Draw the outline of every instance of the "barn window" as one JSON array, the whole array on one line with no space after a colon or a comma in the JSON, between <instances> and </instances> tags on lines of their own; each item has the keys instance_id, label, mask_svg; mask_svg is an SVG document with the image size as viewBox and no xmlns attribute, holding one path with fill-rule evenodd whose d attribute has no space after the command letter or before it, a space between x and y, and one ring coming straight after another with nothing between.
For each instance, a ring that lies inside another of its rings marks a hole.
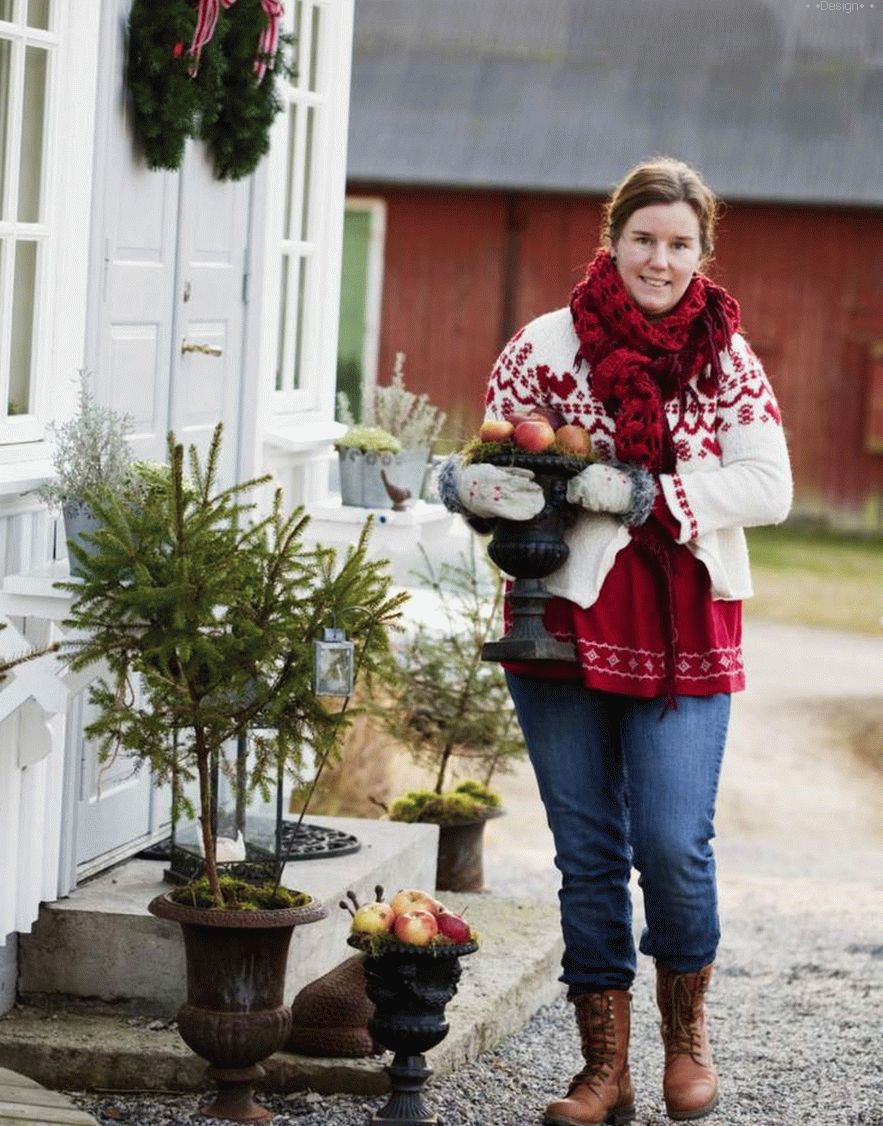
<instances>
[{"instance_id":1,"label":"barn window","mask_svg":"<svg viewBox=\"0 0 883 1126\"><path fill-rule=\"evenodd\" d=\"M45 363L48 317L47 304L50 240L47 158L58 43L55 0L0 0L0 442L33 441L43 436L36 414L35 372Z\"/></svg>"},{"instance_id":2,"label":"barn window","mask_svg":"<svg viewBox=\"0 0 883 1126\"><path fill-rule=\"evenodd\" d=\"M337 390L346 393L355 417L360 417L362 402L376 383L378 361L386 212L385 200L349 196L346 202L341 281L341 299L337 359Z\"/></svg>"}]
</instances>

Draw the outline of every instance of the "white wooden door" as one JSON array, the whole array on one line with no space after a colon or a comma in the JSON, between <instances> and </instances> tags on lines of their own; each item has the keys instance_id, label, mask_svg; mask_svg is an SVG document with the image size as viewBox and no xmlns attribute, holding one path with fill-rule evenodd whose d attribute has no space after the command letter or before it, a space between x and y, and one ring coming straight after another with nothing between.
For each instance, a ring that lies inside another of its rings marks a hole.
<instances>
[{"instance_id":1,"label":"white wooden door","mask_svg":"<svg viewBox=\"0 0 883 1126\"><path fill-rule=\"evenodd\" d=\"M249 196L250 182L220 182L213 177L210 158L205 145L189 142L181 175L171 370L170 424L179 440L204 452L219 420L224 426L222 473L227 483L232 483L236 465L240 398Z\"/></svg>"},{"instance_id":2,"label":"white wooden door","mask_svg":"<svg viewBox=\"0 0 883 1126\"><path fill-rule=\"evenodd\" d=\"M181 172L152 172L145 167L133 139L124 86L127 18L131 0L109 0L103 20L102 57L107 61L100 78L93 243L87 363L93 371L97 399L133 416L135 457L165 461L167 431L204 450L218 421L224 424L222 475L231 484L237 459L249 196L250 182L222 183L214 179L204 146L189 141ZM90 713L88 704L80 700L72 718L78 785L71 811L76 818L76 861L83 872L132 850L159 833L169 818L169 793L156 793L147 769L137 770L124 755L100 765L95 745L79 734Z\"/></svg>"}]
</instances>

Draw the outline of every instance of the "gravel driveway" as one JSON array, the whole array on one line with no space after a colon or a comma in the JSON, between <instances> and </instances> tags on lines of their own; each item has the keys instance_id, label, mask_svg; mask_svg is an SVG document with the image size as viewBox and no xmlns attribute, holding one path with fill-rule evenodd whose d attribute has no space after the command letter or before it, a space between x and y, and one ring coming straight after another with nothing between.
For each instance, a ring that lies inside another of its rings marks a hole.
<instances>
[{"instance_id":1,"label":"gravel driveway","mask_svg":"<svg viewBox=\"0 0 883 1126\"><path fill-rule=\"evenodd\" d=\"M721 794L717 843L724 936L709 1002L712 1037L722 1079L722 1100L707 1126L883 1126L883 1076L880 1014L883 1010L880 779L867 760L883 746L877 721L883 677L883 645L877 639L764 623L748 623L746 651L750 691L737 699ZM539 1121L545 1102L559 1096L579 1062L571 1012L561 1001L545 1009L503 1046L430 1089L431 1104L446 1126L518 1126ZM557 887L548 834L529 771L524 769L500 782L509 816L489 824L486 875L495 892L525 899L553 898ZM637 1126L662 1126L667 1123L660 1091L662 1056L652 995L652 969L643 958L635 988L632 1066L637 1092ZM180 1126L210 1121L192 1116L197 1100L181 1095L146 1099L92 1096L82 1103L102 1121L120 1121L145 1126ZM270 1100L278 1126L363 1126L376 1100L297 1094ZM636 898L636 930L641 926L640 893Z\"/></svg>"}]
</instances>

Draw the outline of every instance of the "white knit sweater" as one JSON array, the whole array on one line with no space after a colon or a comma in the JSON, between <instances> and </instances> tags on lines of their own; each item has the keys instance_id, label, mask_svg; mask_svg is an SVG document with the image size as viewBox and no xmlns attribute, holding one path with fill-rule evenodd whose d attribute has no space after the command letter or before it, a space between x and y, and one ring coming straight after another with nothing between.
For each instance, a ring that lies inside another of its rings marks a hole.
<instances>
[{"instance_id":1,"label":"white knit sweater","mask_svg":"<svg viewBox=\"0 0 883 1126\"><path fill-rule=\"evenodd\" d=\"M676 472L657 477L668 507L681 526L678 542L685 544L706 567L710 576L713 599L740 600L753 594L743 527L779 523L787 517L792 501L792 482L787 449L776 399L761 364L741 335L735 334L729 350L721 354L723 381L716 394L701 394L694 379L686 389L684 416L677 398L665 405L677 457ZM614 458L615 422L592 392L590 369L581 355L569 308L561 308L535 319L516 334L498 359L489 381L486 418L496 418L534 406L552 406L569 422L579 423L591 433L595 456L604 461ZM571 550L568 562L544 583L548 590L587 607L595 601L618 552L630 542L629 533L617 516L583 513L567 536Z\"/></svg>"}]
</instances>

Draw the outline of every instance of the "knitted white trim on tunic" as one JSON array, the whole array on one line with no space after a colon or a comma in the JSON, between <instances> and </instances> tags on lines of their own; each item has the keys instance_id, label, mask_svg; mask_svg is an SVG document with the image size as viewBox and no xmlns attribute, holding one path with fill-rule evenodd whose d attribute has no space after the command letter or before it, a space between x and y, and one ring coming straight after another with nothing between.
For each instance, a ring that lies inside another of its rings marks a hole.
<instances>
[{"instance_id":1,"label":"knitted white trim on tunic","mask_svg":"<svg viewBox=\"0 0 883 1126\"><path fill-rule=\"evenodd\" d=\"M659 475L658 482L669 508L680 525L679 543L685 543L709 571L713 599L738 600L752 596L747 546L742 528L782 522L790 510L793 486L785 438L776 399L760 362L742 336L734 333L729 350L721 353L722 383L715 394L700 393L695 377L684 390L684 412L677 397L665 406L677 458L675 473ZM535 319L513 337L496 363L488 385L486 418L495 418L536 406L553 407L569 422L579 423L589 431L598 460L614 460L615 422L591 391L591 370L581 355L569 308L562 308ZM547 589L586 608L594 603L619 551L631 541L627 530L615 516L582 513L566 538L571 550L568 562L544 583Z\"/></svg>"}]
</instances>

